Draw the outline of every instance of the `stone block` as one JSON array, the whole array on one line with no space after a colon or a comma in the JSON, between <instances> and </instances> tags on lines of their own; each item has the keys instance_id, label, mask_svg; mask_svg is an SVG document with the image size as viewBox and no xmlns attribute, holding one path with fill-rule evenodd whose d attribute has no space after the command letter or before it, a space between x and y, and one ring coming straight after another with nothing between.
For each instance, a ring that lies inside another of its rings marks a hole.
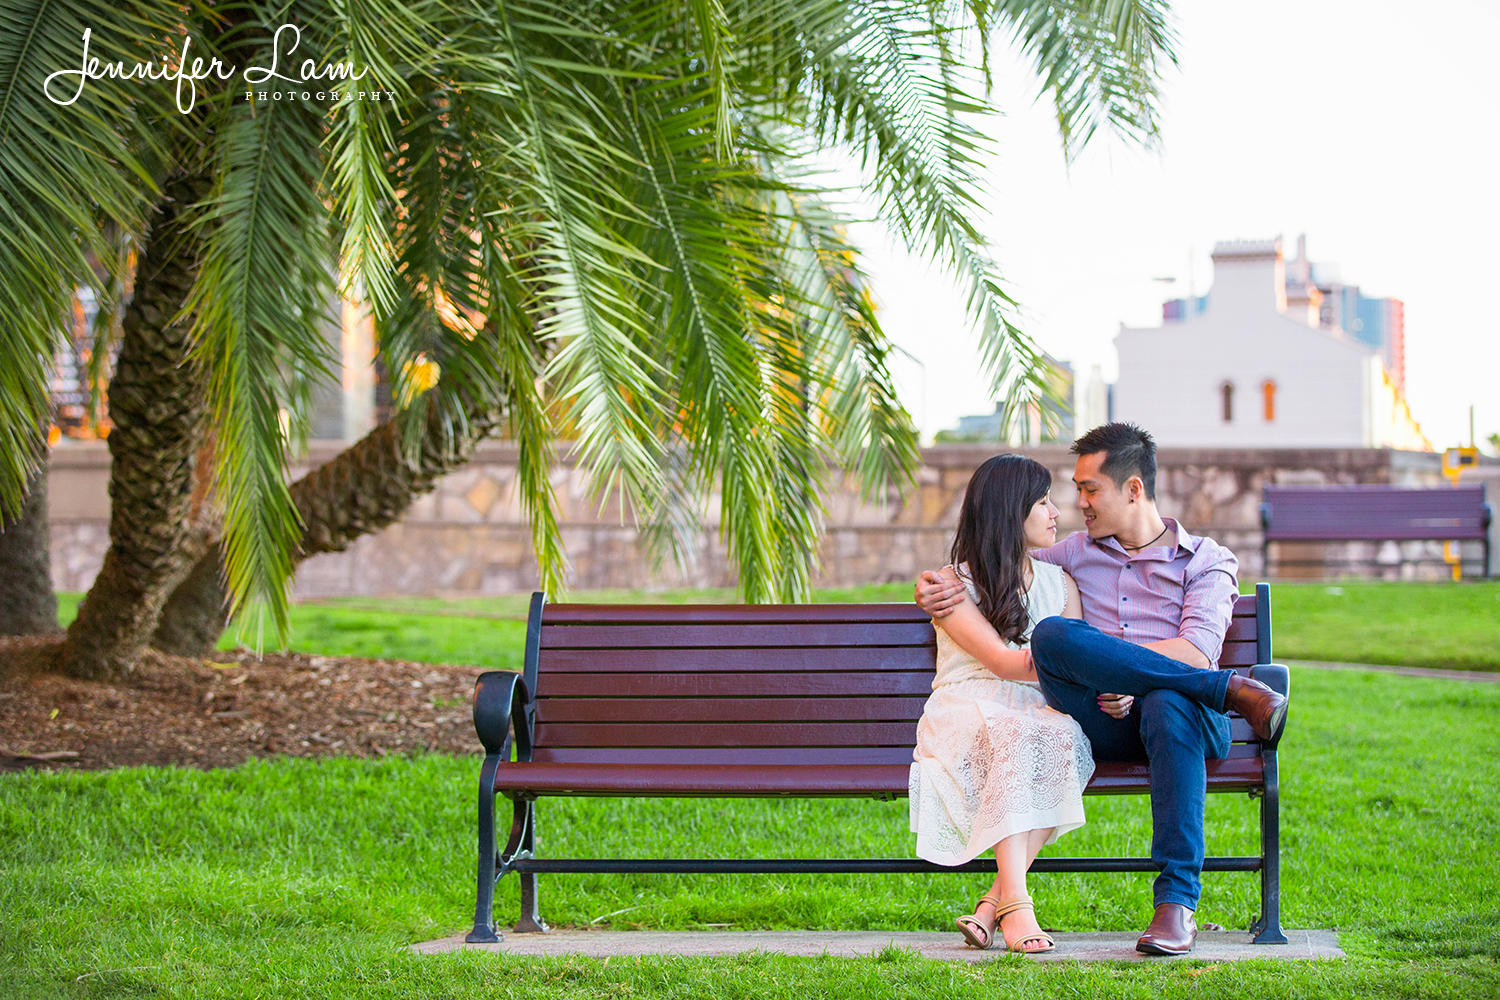
<instances>
[{"instance_id":1,"label":"stone block","mask_svg":"<svg viewBox=\"0 0 1500 1000\"><path fill-rule=\"evenodd\" d=\"M502 490L500 485L493 479L486 475L480 475L469 489L465 492L464 497L472 508L477 512L481 519L488 518L490 511L500 497Z\"/></svg>"},{"instance_id":2,"label":"stone block","mask_svg":"<svg viewBox=\"0 0 1500 1000\"><path fill-rule=\"evenodd\" d=\"M436 494L439 522L477 524L483 520L483 514L476 509L464 494L443 490Z\"/></svg>"}]
</instances>

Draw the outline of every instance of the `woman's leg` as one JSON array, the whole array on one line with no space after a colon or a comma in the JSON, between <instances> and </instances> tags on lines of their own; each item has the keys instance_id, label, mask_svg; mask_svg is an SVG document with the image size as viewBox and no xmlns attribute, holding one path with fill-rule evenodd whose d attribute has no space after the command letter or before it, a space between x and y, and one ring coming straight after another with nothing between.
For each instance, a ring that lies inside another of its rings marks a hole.
<instances>
[{"instance_id":1,"label":"woman's leg","mask_svg":"<svg viewBox=\"0 0 1500 1000\"><path fill-rule=\"evenodd\" d=\"M990 895L1005 900L1028 895L1026 887L1026 871L1053 831L1051 827L1014 834L994 846L998 875L991 886ZM1041 930L1031 909L1020 909L1007 914L1000 922L1000 930L1004 938L1012 940ZM994 919L995 908L984 902L976 912L976 916L988 927ZM1045 947L1045 942L1033 942L1027 950Z\"/></svg>"}]
</instances>

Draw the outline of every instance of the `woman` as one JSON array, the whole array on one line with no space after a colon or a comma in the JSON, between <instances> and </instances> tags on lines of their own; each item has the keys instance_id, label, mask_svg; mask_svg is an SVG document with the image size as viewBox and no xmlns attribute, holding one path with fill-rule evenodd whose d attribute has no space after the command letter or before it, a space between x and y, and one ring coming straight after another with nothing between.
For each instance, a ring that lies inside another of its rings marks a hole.
<instances>
[{"instance_id":1,"label":"woman","mask_svg":"<svg viewBox=\"0 0 1500 1000\"><path fill-rule=\"evenodd\" d=\"M998 876L973 913L955 920L969 945L988 949L997 926L1009 951L1030 953L1053 950L1054 941L1039 928L1026 887L1025 874L1041 847L1085 823L1081 795L1094 769L1089 742L1074 719L1047 707L1036 685L1028 644L1032 624L1048 616L1081 617L1079 592L1073 580L1057 566L1032 560L1026 552L1055 542L1057 509L1050 500L1051 475L1041 464L1020 455L999 455L985 462L970 478L945 576L962 580L971 596L937 625L937 672L920 722L909 782L911 828L917 835L917 856L944 865L960 865L993 848ZM1104 696L1099 707L1119 718L1129 713L1131 699Z\"/></svg>"}]
</instances>

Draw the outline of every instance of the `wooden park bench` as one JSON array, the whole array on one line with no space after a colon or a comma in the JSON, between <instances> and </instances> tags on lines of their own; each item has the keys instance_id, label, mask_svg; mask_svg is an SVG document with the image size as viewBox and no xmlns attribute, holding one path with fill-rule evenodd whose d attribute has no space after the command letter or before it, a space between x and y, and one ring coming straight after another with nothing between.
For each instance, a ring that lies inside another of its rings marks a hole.
<instances>
[{"instance_id":1,"label":"wooden park bench","mask_svg":"<svg viewBox=\"0 0 1500 1000\"><path fill-rule=\"evenodd\" d=\"M1383 485L1335 485L1331 486L1265 485L1260 510L1263 529L1263 565L1269 575L1271 542L1381 541L1482 541L1484 576L1489 577L1490 555L1489 529L1494 509L1486 502L1484 486L1406 487Z\"/></svg>"},{"instance_id":2,"label":"wooden park bench","mask_svg":"<svg viewBox=\"0 0 1500 1000\"><path fill-rule=\"evenodd\" d=\"M928 617L912 604L722 605L659 606L548 604L540 592L532 597L523 672L486 672L477 680L473 715L485 756L479 786L477 907L470 942L499 941L492 917L495 884L507 872L519 876L522 911L515 932L547 931L539 911L536 878L540 873L769 873L994 872L992 859L949 868L916 859L558 859L537 856L537 800L549 796L654 797L869 797L886 801L906 796L916 728L935 670L935 631ZM1208 791L1246 793L1260 798L1262 848L1257 856L1207 858L1205 871L1259 871L1262 912L1253 929L1256 943L1285 943L1279 916L1278 764L1275 742L1260 744L1243 719L1233 718L1231 755L1208 763ZM1260 583L1254 596L1239 596L1220 662L1288 692L1287 668L1272 664L1269 587ZM1088 794L1148 794L1147 764L1099 762ZM1159 870L1150 858L1048 858L1037 859L1033 872L1145 872ZM512 800L512 825L502 848L496 834L496 793Z\"/></svg>"}]
</instances>

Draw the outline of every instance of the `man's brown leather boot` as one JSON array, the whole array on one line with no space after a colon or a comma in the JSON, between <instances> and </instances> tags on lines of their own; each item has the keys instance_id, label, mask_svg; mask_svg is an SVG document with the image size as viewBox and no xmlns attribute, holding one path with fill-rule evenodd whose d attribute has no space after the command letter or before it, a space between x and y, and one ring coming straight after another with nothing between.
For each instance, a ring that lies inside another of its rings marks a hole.
<instances>
[{"instance_id":1,"label":"man's brown leather boot","mask_svg":"<svg viewBox=\"0 0 1500 1000\"><path fill-rule=\"evenodd\" d=\"M1288 699L1261 682L1233 673L1230 678L1225 700L1225 709L1237 712L1248 722L1260 740L1269 741L1279 733L1286 715Z\"/></svg>"},{"instance_id":2,"label":"man's brown leather boot","mask_svg":"<svg viewBox=\"0 0 1500 1000\"><path fill-rule=\"evenodd\" d=\"M1172 903L1163 903L1156 906L1154 917L1149 927L1137 942L1137 950L1144 953L1164 955L1181 955L1190 952L1195 942L1197 927L1193 912L1183 905Z\"/></svg>"}]
</instances>

